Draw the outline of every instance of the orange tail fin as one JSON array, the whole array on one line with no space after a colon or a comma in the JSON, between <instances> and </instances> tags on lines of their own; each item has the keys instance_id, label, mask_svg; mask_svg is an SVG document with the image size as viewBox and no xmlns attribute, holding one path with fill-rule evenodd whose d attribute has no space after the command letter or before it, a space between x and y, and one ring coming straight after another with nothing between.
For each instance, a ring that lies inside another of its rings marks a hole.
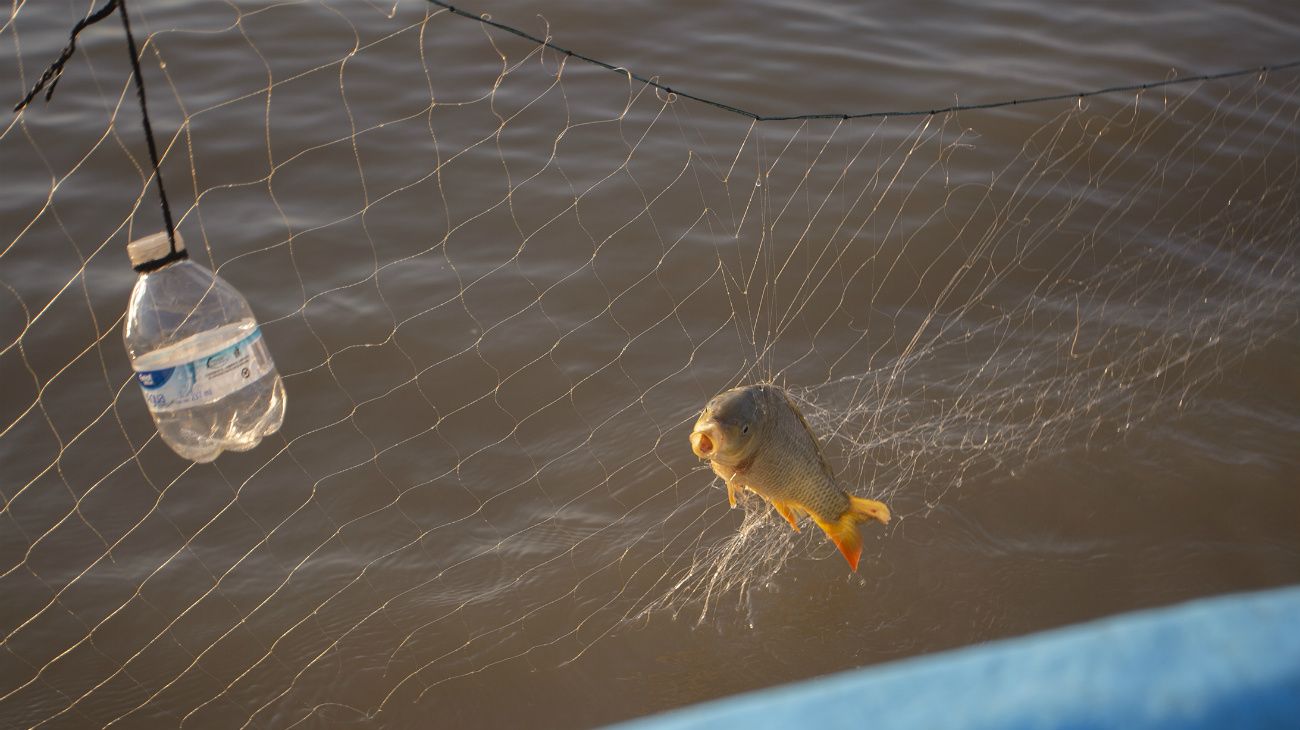
<instances>
[{"instance_id":1,"label":"orange tail fin","mask_svg":"<svg viewBox=\"0 0 1300 730\"><path fill-rule=\"evenodd\" d=\"M851 570L856 571L862 549L862 542L857 523L875 519L886 525L890 519L889 507L880 502L850 495L850 506L835 523L827 523L817 520L818 524L839 549L849 563Z\"/></svg>"}]
</instances>

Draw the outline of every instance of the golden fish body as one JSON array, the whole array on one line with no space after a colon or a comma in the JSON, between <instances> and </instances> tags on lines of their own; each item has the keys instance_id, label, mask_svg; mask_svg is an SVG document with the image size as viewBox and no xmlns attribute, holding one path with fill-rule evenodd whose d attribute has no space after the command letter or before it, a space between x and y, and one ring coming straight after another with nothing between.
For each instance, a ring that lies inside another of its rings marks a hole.
<instances>
[{"instance_id":1,"label":"golden fish body","mask_svg":"<svg viewBox=\"0 0 1300 730\"><path fill-rule=\"evenodd\" d=\"M697 421L690 438L694 454L710 461L714 472L727 483L729 501L734 507L736 490L744 487L763 497L798 531L797 513L806 513L835 543L855 571L861 551L861 540L856 524L873 518L887 524L890 517L888 508L880 502L854 497L841 488L821 453L820 447L805 419L783 389L773 385L756 385L728 390L710 400Z\"/></svg>"}]
</instances>

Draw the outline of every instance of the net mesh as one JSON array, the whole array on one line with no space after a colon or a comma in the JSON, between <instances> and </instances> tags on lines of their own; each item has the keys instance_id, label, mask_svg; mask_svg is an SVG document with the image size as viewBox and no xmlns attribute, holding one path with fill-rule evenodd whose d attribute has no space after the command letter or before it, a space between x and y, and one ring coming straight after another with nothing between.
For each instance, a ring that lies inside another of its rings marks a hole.
<instances>
[{"instance_id":1,"label":"net mesh","mask_svg":"<svg viewBox=\"0 0 1300 730\"><path fill-rule=\"evenodd\" d=\"M900 531L966 482L1077 449L1103 449L1148 419L1176 417L1207 384L1296 323L1297 73L1279 73L984 112L901 118L753 123L445 14L293 3L230 8L202 19L141 15L155 129L168 130L162 168L192 254L238 287L254 306L289 393L285 427L255 450L201 466L178 461L155 435L120 342L130 276L123 245L158 228L128 72L115 41L88 42L52 105L13 118L0 136L8 183L0 292L0 458L3 462L0 713L13 727L169 723L194 726L291 726L334 713L364 718L435 700L455 704L468 679L508 662L539 669L560 666L660 615L729 621L792 561L839 560L814 530L796 535L753 498L735 512L685 439L706 398L737 383L776 382L792 391L846 485L893 506ZM31 85L32 35L52 49L63 29L28 24L19 2L0 31L16 89ZM305 12L323 30L309 41L282 30ZM862 571L871 573L873 544L890 532L869 532Z\"/></svg>"}]
</instances>

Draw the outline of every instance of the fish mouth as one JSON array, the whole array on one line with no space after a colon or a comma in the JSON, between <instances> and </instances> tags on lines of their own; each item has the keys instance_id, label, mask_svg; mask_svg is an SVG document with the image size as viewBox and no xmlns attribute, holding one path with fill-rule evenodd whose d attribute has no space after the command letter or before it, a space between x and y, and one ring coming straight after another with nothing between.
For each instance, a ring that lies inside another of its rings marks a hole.
<instances>
[{"instance_id":1,"label":"fish mouth","mask_svg":"<svg viewBox=\"0 0 1300 730\"><path fill-rule=\"evenodd\" d=\"M717 452L717 440L716 435L711 429L694 431L690 436L690 441L692 449L696 456L702 459L710 459Z\"/></svg>"}]
</instances>

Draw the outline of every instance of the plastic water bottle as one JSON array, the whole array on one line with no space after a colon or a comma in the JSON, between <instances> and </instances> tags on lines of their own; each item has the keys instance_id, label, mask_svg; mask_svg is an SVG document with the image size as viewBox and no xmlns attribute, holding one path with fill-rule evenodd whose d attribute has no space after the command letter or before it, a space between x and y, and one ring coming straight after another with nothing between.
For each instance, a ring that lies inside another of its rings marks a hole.
<instances>
[{"instance_id":1,"label":"plastic water bottle","mask_svg":"<svg viewBox=\"0 0 1300 730\"><path fill-rule=\"evenodd\" d=\"M180 234L176 234L177 253L172 253L166 233L160 233L128 243L128 253L135 270L141 273L133 289L123 339L143 394L162 439L180 456L198 462L211 462L224 450L244 451L255 447L265 436L277 432L283 420L286 397L281 380L248 303L238 291L208 269L188 259Z\"/></svg>"}]
</instances>

